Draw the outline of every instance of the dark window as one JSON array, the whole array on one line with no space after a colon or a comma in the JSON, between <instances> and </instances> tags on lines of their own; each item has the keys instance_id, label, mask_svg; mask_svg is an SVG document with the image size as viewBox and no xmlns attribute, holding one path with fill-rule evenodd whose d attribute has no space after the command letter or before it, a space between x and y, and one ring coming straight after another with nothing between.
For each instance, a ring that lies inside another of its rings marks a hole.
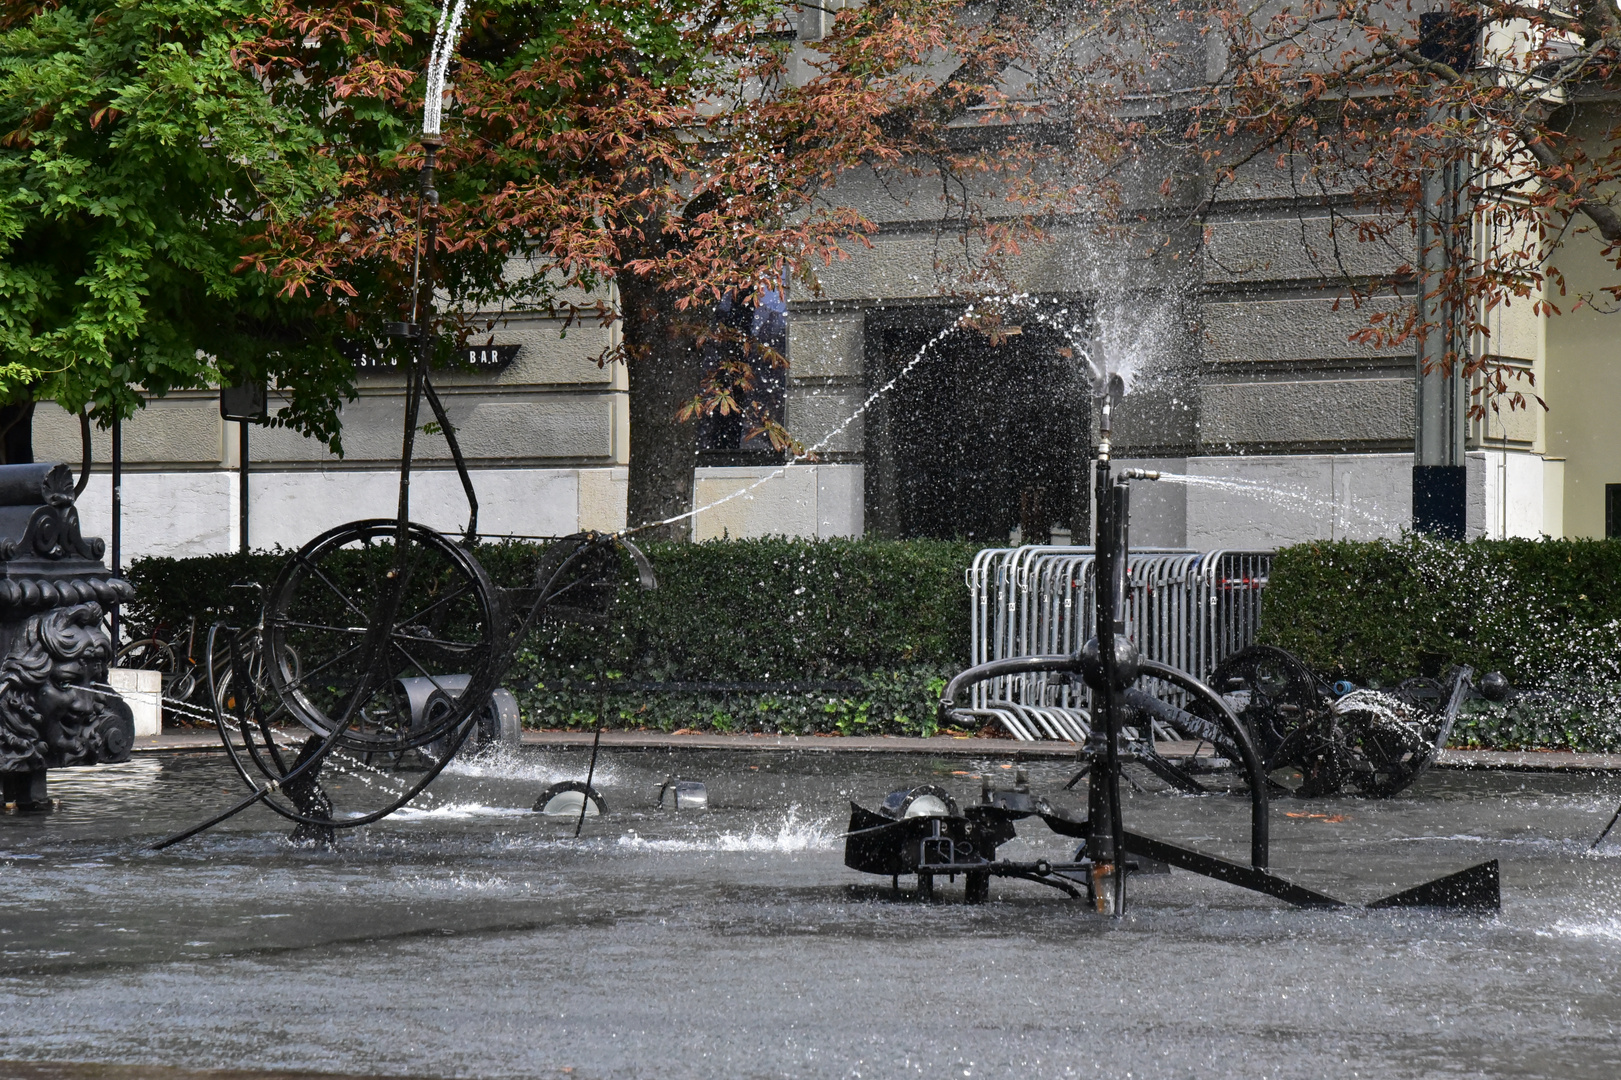
<instances>
[{"instance_id":1,"label":"dark window","mask_svg":"<svg viewBox=\"0 0 1621 1080\"><path fill-rule=\"evenodd\" d=\"M787 313L784 295L765 289L748 298L724 300L714 311L712 336L704 345L705 365L724 389L729 389L738 409L724 415L715 410L700 421L699 450L706 452L706 463L713 464L730 455L782 457L772 451L769 438L760 430L764 423L784 424L787 371L778 358L786 358ZM753 384L745 386L724 370L729 361L734 364L747 363Z\"/></svg>"},{"instance_id":2,"label":"dark window","mask_svg":"<svg viewBox=\"0 0 1621 1080\"><path fill-rule=\"evenodd\" d=\"M1605 538L1621 538L1621 484L1606 484L1605 489Z\"/></svg>"}]
</instances>

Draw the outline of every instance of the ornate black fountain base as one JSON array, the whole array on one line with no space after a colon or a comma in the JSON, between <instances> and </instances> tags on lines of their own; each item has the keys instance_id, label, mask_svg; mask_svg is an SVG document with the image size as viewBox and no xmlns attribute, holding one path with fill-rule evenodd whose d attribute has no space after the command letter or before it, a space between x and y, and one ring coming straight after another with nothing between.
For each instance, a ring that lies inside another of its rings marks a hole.
<instances>
[{"instance_id":1,"label":"ornate black fountain base","mask_svg":"<svg viewBox=\"0 0 1621 1080\"><path fill-rule=\"evenodd\" d=\"M0 792L5 808L23 812L44 812L53 808L47 789L47 772L44 768L25 772L11 772L0 774Z\"/></svg>"},{"instance_id":2,"label":"ornate black fountain base","mask_svg":"<svg viewBox=\"0 0 1621 1080\"><path fill-rule=\"evenodd\" d=\"M7 809L42 812L53 807L47 788L47 769L127 761L133 746L134 722L130 709L106 682L113 647L101 627L104 605L132 599L133 587L110 573L100 560L105 546L101 540L82 536L75 507L72 478L64 464L0 465L0 784Z\"/></svg>"}]
</instances>

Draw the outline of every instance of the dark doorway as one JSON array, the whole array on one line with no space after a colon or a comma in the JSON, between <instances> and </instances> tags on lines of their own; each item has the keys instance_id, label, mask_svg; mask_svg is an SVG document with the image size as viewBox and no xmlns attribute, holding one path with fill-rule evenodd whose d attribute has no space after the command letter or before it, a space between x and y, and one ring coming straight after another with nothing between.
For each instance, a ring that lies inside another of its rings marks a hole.
<instances>
[{"instance_id":1,"label":"dark doorway","mask_svg":"<svg viewBox=\"0 0 1621 1080\"><path fill-rule=\"evenodd\" d=\"M1017 526L1027 543L1049 540L1053 528L1086 532L1085 466L1089 457L1090 397L1077 360L1057 333L1028 323L998 342L975 330L958 329L944 338L875 405L866 427L866 516L872 533L903 538L972 539L1004 544ZM946 324L943 314L913 312L873 314L867 323L868 386L876 388L893 378Z\"/></svg>"}]
</instances>

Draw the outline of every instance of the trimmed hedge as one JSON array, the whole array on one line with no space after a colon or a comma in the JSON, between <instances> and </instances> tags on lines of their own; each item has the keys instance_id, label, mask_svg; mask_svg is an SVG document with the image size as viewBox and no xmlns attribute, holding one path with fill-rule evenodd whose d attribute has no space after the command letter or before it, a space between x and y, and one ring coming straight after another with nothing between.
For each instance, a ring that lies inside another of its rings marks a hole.
<instances>
[{"instance_id":1,"label":"trimmed hedge","mask_svg":"<svg viewBox=\"0 0 1621 1080\"><path fill-rule=\"evenodd\" d=\"M1482 707L1459 722L1456 737L1465 743L1503 747L1531 746L1602 750L1621 748L1621 543L1599 540L1450 542L1411 535L1399 541L1307 543L1278 551L1264 595L1260 640L1293 651L1318 672L1368 685L1386 685L1417 674L1440 676L1452 664L1467 663L1480 672L1500 669L1516 686L1540 688L1508 709Z\"/></svg>"},{"instance_id":2,"label":"trimmed hedge","mask_svg":"<svg viewBox=\"0 0 1621 1080\"><path fill-rule=\"evenodd\" d=\"M704 727L728 730L932 733L938 688L968 660L968 596L963 573L980 545L962 542L758 539L648 545L660 587L647 593L635 587L629 564L611 627L544 626L524 643L505 684L521 698L527 720L545 727L594 723L599 703L594 683L600 669L613 681L643 685L609 694L610 723L663 728ZM201 628L221 618L243 625L256 618L260 591L232 586L250 582L269 587L286 554L257 552L183 559L147 558L132 563L128 575L139 591L128 615L141 628L162 624L183 635L194 614ZM482 544L475 553L498 584L518 586L527 582L540 549L530 543ZM710 684L651 694L646 684ZM772 688L719 689L713 684L772 684Z\"/></svg>"}]
</instances>

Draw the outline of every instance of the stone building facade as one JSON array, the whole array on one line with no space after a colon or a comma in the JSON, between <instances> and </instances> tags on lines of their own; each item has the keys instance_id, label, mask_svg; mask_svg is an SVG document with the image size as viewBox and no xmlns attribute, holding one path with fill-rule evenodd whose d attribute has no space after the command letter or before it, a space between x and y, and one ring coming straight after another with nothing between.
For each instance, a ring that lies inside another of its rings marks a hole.
<instances>
[{"instance_id":1,"label":"stone building facade","mask_svg":"<svg viewBox=\"0 0 1621 1080\"><path fill-rule=\"evenodd\" d=\"M1136 494L1134 543L1145 547L1270 548L1302 540L1394 536L1411 524L1416 359L1412 348L1374 350L1350 340L1364 319L1320 260L1329 213L1321 199L1303 200L1270 161L1247 173L1198 232L1143 259L1130 239L1105 240L1084 223L1060 224L1010 268L1018 289L1032 298L1009 310L1010 337L995 343L970 330L951 330L965 303L944 297L934 266L939 234L926 199L908 200L868 176L841 180L840 196L886 223L870 244L822 271L820 294L788 297L787 427L819 452L815 463L787 466L739 448L698 454L695 494L694 536L970 535L990 543L1084 525L1091 410L1079 350L1133 375L1116 438L1130 462L1187 477ZM509 320L495 341L522 347L503 371L446 374L438 383L474 471L485 532L540 536L625 525L629 414L624 371L595 364L613 330L571 327L538 317ZM1491 399L1468 441L1468 531L1471 536L1601 536L1621 525L1621 388L1605 376L1621 355L1621 338L1599 308L1544 319L1526 301L1494 312L1491 336L1475 344L1523 372L1522 386L1549 406L1512 411ZM124 556L233 550L239 542L236 424L221 420L213 393L174 393L124 425ZM341 520L393 514L402 396L398 374L366 372L344 418L345 458L282 430L252 430L249 537L254 547L295 547ZM466 508L442 438L420 438L415 517L448 530L461 527ZM78 429L73 419L47 406L35 416L36 456L78 461ZM1559 253L1574 290L1600 288L1611 276L1592 237L1576 238L1593 249ZM107 534L108 477L99 471L79 504L89 532ZM1404 260L1394 251L1352 246L1342 254L1353 273L1382 274ZM1609 107L1597 105L1577 122L1601 138ZM107 461L107 438L96 436L97 460Z\"/></svg>"}]
</instances>

